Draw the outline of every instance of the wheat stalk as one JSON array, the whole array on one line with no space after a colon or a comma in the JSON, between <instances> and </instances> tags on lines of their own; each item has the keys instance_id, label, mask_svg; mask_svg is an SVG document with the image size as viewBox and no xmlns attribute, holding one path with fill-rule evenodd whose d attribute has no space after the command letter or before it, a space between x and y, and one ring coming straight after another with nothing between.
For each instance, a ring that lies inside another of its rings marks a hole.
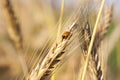
<instances>
[{"instance_id":1,"label":"wheat stalk","mask_svg":"<svg viewBox=\"0 0 120 80\"><path fill-rule=\"evenodd\" d=\"M60 35L62 26L62 21L64 10L64 6L65 2L66 1L62 0L61 7L60 15L59 20L58 28L57 39Z\"/></svg>"},{"instance_id":2,"label":"wheat stalk","mask_svg":"<svg viewBox=\"0 0 120 80\"><path fill-rule=\"evenodd\" d=\"M58 31L57 36L57 40L59 38L61 31L62 25L62 21L64 10L64 5L65 1L63 0L62 0L61 7L60 15L59 20ZM55 80L55 74L53 74L51 78L51 80Z\"/></svg>"}]
</instances>

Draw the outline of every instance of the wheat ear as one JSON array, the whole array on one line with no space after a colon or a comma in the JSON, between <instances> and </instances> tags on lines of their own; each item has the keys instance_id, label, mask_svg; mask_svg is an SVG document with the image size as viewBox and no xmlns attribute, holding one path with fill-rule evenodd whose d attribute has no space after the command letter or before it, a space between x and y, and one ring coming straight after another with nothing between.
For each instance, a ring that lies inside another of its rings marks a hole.
<instances>
[{"instance_id":1,"label":"wheat ear","mask_svg":"<svg viewBox=\"0 0 120 80\"><path fill-rule=\"evenodd\" d=\"M101 41L103 39L107 32L110 25L112 19L113 5L111 5L111 7L105 10L104 17L104 21L102 25L101 26L101 27L98 32L97 35L99 35L99 41Z\"/></svg>"},{"instance_id":2,"label":"wheat ear","mask_svg":"<svg viewBox=\"0 0 120 80\"><path fill-rule=\"evenodd\" d=\"M20 24L18 22L15 14L12 7L10 0L1 0L3 1L3 5L5 14L8 24L8 29L7 27L9 35L12 41L13 41L16 48L19 49L23 48L22 41L22 37L20 28Z\"/></svg>"},{"instance_id":3,"label":"wheat ear","mask_svg":"<svg viewBox=\"0 0 120 80\"><path fill-rule=\"evenodd\" d=\"M24 51L23 50L23 43L22 36L20 28L20 24L18 23L17 18L15 14L10 0L2 0L3 4L4 11L7 21L8 25L7 29L8 29L9 36L13 42L14 46L15 47L18 54L15 55L17 55L17 59L18 59L24 73L24 75L27 75L28 72L26 64L24 59L22 55L23 55Z\"/></svg>"},{"instance_id":4,"label":"wheat ear","mask_svg":"<svg viewBox=\"0 0 120 80\"><path fill-rule=\"evenodd\" d=\"M76 25L77 27L76 23L76 22L72 24L69 29L64 32L63 33L60 38L59 41L58 41L53 45L48 53L44 59L41 64L39 62L38 64L35 68L31 73L28 78L28 80L44 80L51 74L53 70L60 61L61 60L60 57L62 57L62 56L65 52L64 51L67 46L67 44L70 39L72 35L72 33L75 29Z\"/></svg>"},{"instance_id":5,"label":"wheat ear","mask_svg":"<svg viewBox=\"0 0 120 80\"><path fill-rule=\"evenodd\" d=\"M102 25L101 26L100 30L97 32L95 39L94 46L93 44L92 56L95 63L96 70L97 74L97 79L100 80L104 80L103 76L103 72L101 68L101 62L99 58L99 55L97 51L102 40L105 36L105 35L107 32L111 22L112 14L113 7L112 5L109 9L105 10L105 16L104 14L105 19Z\"/></svg>"},{"instance_id":6,"label":"wheat ear","mask_svg":"<svg viewBox=\"0 0 120 80\"><path fill-rule=\"evenodd\" d=\"M89 44L91 39L91 29L88 20L83 27L82 29L82 35L83 35L83 44L81 45L82 55L80 59L81 62L81 66L78 74L78 80L80 80L82 75L82 69L83 69L83 67L82 64L84 64L87 55ZM93 66L95 65L92 63L92 60L91 60L91 55L90 55L90 60L89 60L88 68L87 68L87 72L88 74L86 74L87 78L84 79L88 79L89 78L89 79L96 79L95 70ZM94 78L93 78L93 75L94 75ZM91 72L92 72L92 73ZM89 75L89 76L88 76Z\"/></svg>"},{"instance_id":7,"label":"wheat ear","mask_svg":"<svg viewBox=\"0 0 120 80\"><path fill-rule=\"evenodd\" d=\"M87 59L86 57L85 65L83 69L82 78L81 80L84 80L85 78L85 76L88 64L90 55L91 53L94 41L97 30L98 25L102 11L104 6L105 0L102 0L102 2L99 13L98 14L97 18L93 32L93 33L90 44L88 50Z\"/></svg>"},{"instance_id":8,"label":"wheat ear","mask_svg":"<svg viewBox=\"0 0 120 80\"><path fill-rule=\"evenodd\" d=\"M91 38L91 32L89 22L86 22L84 27L82 29L83 40L84 38L83 42L84 40L83 45L82 47L81 47L83 51L83 53L87 54L88 49Z\"/></svg>"}]
</instances>

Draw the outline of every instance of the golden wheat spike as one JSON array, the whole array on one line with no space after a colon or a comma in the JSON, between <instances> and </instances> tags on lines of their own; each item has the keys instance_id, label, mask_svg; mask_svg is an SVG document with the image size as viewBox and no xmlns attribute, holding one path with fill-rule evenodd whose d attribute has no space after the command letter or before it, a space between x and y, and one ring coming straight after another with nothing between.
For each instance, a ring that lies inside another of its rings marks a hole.
<instances>
[{"instance_id":1,"label":"golden wheat spike","mask_svg":"<svg viewBox=\"0 0 120 80\"><path fill-rule=\"evenodd\" d=\"M18 22L15 14L12 7L10 0L2 0L3 4L3 6L4 10L3 8L7 21L8 25L8 29L7 27L9 35L12 41L13 41L16 48L19 49L23 48L22 41L22 37L20 28L20 24Z\"/></svg>"},{"instance_id":2,"label":"golden wheat spike","mask_svg":"<svg viewBox=\"0 0 120 80\"><path fill-rule=\"evenodd\" d=\"M11 39L12 40L18 54L17 55L17 59L18 59L21 66L22 70L25 76L26 75L27 75L28 72L27 67L25 61L25 60L22 55L23 55L24 51L23 50L23 43L22 36L20 28L20 24L18 22L15 14L10 0L2 0L2 3L4 12L7 22L8 26L7 27L9 35Z\"/></svg>"},{"instance_id":3,"label":"golden wheat spike","mask_svg":"<svg viewBox=\"0 0 120 80\"><path fill-rule=\"evenodd\" d=\"M38 64L35 68L30 74L28 77L28 80L45 80L47 77L48 76L50 75L55 67L54 66L58 64L60 61L60 59L59 59L64 53L64 51L67 46L67 44L70 39L72 35L72 33L75 29L76 25L77 27L76 23L77 22L74 23L70 26L68 30L64 31L59 40L59 41L56 42L55 45L53 45L48 53L40 65L38 62Z\"/></svg>"},{"instance_id":4,"label":"golden wheat spike","mask_svg":"<svg viewBox=\"0 0 120 80\"><path fill-rule=\"evenodd\" d=\"M85 65L83 69L82 77L81 80L84 80L85 78L87 68L90 56L92 49L95 37L97 30L98 25L101 15L105 2L105 0L102 0L102 2L99 13L98 14L97 18L93 32L93 33L90 44L88 50L87 59L86 57Z\"/></svg>"},{"instance_id":5,"label":"golden wheat spike","mask_svg":"<svg viewBox=\"0 0 120 80\"><path fill-rule=\"evenodd\" d=\"M78 80L80 80L82 75L80 74L82 74L82 70L84 66L82 65L85 61L87 54L89 45L91 38L91 30L88 20L85 24L85 25L82 29L83 41L83 45L81 45L81 50L82 48L83 53L80 59L81 63L81 65L78 75ZM96 73L95 75L96 71L95 73L94 62L93 63L92 58L90 54L90 58L87 70L86 78L84 79L91 79L89 80L93 79L96 80Z\"/></svg>"},{"instance_id":6,"label":"golden wheat spike","mask_svg":"<svg viewBox=\"0 0 120 80\"><path fill-rule=\"evenodd\" d=\"M113 5L111 5L111 7L106 9L104 15L104 20L103 25L102 23L100 30L99 28L98 34L100 35L101 39L102 40L106 34L110 25L112 19Z\"/></svg>"},{"instance_id":7,"label":"golden wheat spike","mask_svg":"<svg viewBox=\"0 0 120 80\"><path fill-rule=\"evenodd\" d=\"M86 22L85 25L82 30L82 34L84 38L83 42L84 40L82 48L84 54L85 53L86 54L88 50L89 45L91 38L91 34L90 30L91 32L89 22Z\"/></svg>"},{"instance_id":8,"label":"golden wheat spike","mask_svg":"<svg viewBox=\"0 0 120 80\"><path fill-rule=\"evenodd\" d=\"M98 48L102 40L105 36L105 35L107 32L111 22L112 17L112 13L113 7L112 5L109 9L105 10L105 15L104 16L105 18L102 25L101 26L101 27L97 33L95 39L94 45L93 46L92 55L94 62L95 60L95 64L97 75L97 79L100 80L104 80L103 77L103 72L101 68L101 61L100 61L98 53L97 54Z\"/></svg>"}]
</instances>

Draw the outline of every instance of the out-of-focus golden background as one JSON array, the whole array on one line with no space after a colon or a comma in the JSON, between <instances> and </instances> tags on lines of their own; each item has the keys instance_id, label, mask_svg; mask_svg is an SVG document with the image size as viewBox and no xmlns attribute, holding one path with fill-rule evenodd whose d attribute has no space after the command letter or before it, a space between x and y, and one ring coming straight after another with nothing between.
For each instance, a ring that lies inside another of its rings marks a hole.
<instances>
[{"instance_id":1,"label":"out-of-focus golden background","mask_svg":"<svg viewBox=\"0 0 120 80\"><path fill-rule=\"evenodd\" d=\"M19 22L23 38L23 42L25 47L24 50L28 53L29 53L35 49L39 48L39 49L41 52L44 45L50 36L52 35L56 36L56 34L58 33L54 32L58 30L56 28L59 20L61 4L61 0L10 0L14 11L18 21ZM7 22L6 17L4 10L3 4L2 1L4 0L0 0L0 80L8 80L17 79L17 77L21 72L20 64L19 63L16 51L10 39L8 34L7 29L9 25ZM107 46L105 50L108 57L107 65L107 80L120 80L120 32L119 34L120 26L120 1L118 0L107 0L106 6L107 5L114 4L113 17L112 23L110 28L109 30L109 34L107 35L106 44L102 44ZM78 68L79 62L79 55L78 57L75 53L69 60L68 59L61 70L57 72L62 75L58 76L56 74L56 80L74 80L76 75L74 73L76 69L73 68ZM63 23L66 21L77 7L78 3L80 0L65 0L65 4L63 16ZM29 57L33 56L31 55L33 54L26 54L28 62L29 62ZM97 3L100 4L100 0L94 0L96 4ZM51 41L52 42L53 41L55 37L52 36ZM88 0L81 0L82 3ZM35 54L38 55L40 54Z\"/></svg>"}]
</instances>

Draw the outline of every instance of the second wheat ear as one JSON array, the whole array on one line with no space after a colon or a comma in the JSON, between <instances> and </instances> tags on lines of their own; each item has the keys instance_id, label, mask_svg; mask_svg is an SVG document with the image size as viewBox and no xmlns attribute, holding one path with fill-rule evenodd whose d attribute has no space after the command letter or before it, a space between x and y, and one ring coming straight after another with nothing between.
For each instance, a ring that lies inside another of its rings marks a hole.
<instances>
[{"instance_id":1,"label":"second wheat ear","mask_svg":"<svg viewBox=\"0 0 120 80\"><path fill-rule=\"evenodd\" d=\"M90 72L89 72L92 79L93 79L93 75L97 80L104 80L105 79L104 76L104 69L103 71L101 62L100 58L100 54L98 54L98 50L100 46L101 42L105 36L107 32L111 22L112 14L113 6L111 6L111 7L105 10L104 19L102 25L100 25L100 30L99 28L96 34L95 39L92 50L90 56L89 64L88 65L90 69L94 72L92 76ZM91 39L91 36L89 23L86 23L82 30L82 34L84 38L84 41L82 47L81 47L83 51L83 57L86 58L87 53L89 44Z\"/></svg>"},{"instance_id":2,"label":"second wheat ear","mask_svg":"<svg viewBox=\"0 0 120 80\"><path fill-rule=\"evenodd\" d=\"M97 33L95 37L95 39L92 51L92 56L94 63L95 61L95 66L97 75L97 79L100 80L104 80L104 76L101 64L102 64L99 58L98 49L101 43L101 42L104 38L107 32L109 27L110 27L111 19L112 19L112 15L113 5L111 7L105 10L104 18L103 23L100 27L100 28Z\"/></svg>"},{"instance_id":3,"label":"second wheat ear","mask_svg":"<svg viewBox=\"0 0 120 80\"><path fill-rule=\"evenodd\" d=\"M20 23L19 23L16 15L14 9L13 11L13 6L11 0L2 0L4 13L5 13L6 21L8 25L7 26L8 35L9 35L11 41L12 41L17 53L18 53L17 56L16 60L17 59L18 59L21 66L22 70L25 76L26 75L28 74L28 71L26 63L24 58L23 57L24 52L23 47L23 38L22 33L20 27Z\"/></svg>"},{"instance_id":4,"label":"second wheat ear","mask_svg":"<svg viewBox=\"0 0 120 80\"><path fill-rule=\"evenodd\" d=\"M95 25L93 32L93 34L91 38L90 44L88 50L88 52L85 63L83 70L82 76L81 80L84 80L85 78L85 76L88 64L90 56L92 49L95 37L98 25L101 15L105 2L105 0L102 0L102 3L99 11Z\"/></svg>"},{"instance_id":5,"label":"second wheat ear","mask_svg":"<svg viewBox=\"0 0 120 80\"><path fill-rule=\"evenodd\" d=\"M28 77L28 80L44 80L48 78L51 74L52 72L55 68L56 66L57 68L57 63L58 65L61 60L61 59L59 58L63 56L65 52L63 51L66 49L67 45L73 34L72 34L75 30L77 26L76 22L74 22L67 30L63 32L58 41L55 42L55 43L51 48L47 55L46 55L44 59L41 63L42 64L38 63L37 65L33 71L32 71Z\"/></svg>"},{"instance_id":6,"label":"second wheat ear","mask_svg":"<svg viewBox=\"0 0 120 80\"><path fill-rule=\"evenodd\" d=\"M3 6L6 18L8 25L7 26L9 27L7 27L9 35L14 44L16 49L21 50L23 49L23 43L22 36L21 32L20 25L18 22L17 18L13 9L13 7L10 0L3 0L2 3L3 1Z\"/></svg>"}]
</instances>

